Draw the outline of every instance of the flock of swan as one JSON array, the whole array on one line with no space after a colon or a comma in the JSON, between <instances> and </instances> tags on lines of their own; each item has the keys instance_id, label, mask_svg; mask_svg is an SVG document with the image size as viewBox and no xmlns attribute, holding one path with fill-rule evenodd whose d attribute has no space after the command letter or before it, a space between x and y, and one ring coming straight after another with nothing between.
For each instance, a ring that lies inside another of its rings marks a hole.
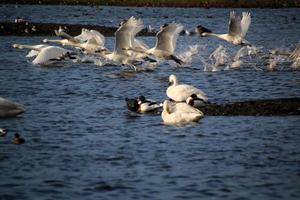
<instances>
[{"instance_id":1,"label":"flock of swan","mask_svg":"<svg viewBox=\"0 0 300 200\"><path fill-rule=\"evenodd\" d=\"M156 43L150 48L146 43L136 37L136 36L144 27L143 21L132 16L128 19L121 22L115 34L115 48L111 51L105 47L105 37L98 31L94 30L82 29L81 35L73 36L69 35L61 28L55 31L56 35L62 38L57 40L43 39L44 44L32 45L13 44L13 47L21 49L26 48L31 50L26 57L33 57L32 64L45 65L52 64L55 62L67 59L71 59L75 62L93 62L98 65L103 65L103 63L114 64L128 66L136 71L141 70L143 65L149 66L158 65L160 60L173 60L178 66L187 64L188 61L181 55L175 54L176 47L178 36L182 33L191 34L184 29L184 25L177 23L165 24L161 26L156 35ZM229 21L228 32L224 34L217 34L206 28L201 26L196 27L194 33L204 37L210 36L219 38L233 44L242 46L234 56L230 56L226 51L225 47L221 45L212 52L208 60L202 59L204 71L218 71L224 69L239 69L243 64L242 58L248 56L259 56L260 50L245 39L247 33L251 22L251 14L248 12L242 12L242 16L237 15L235 11L230 12ZM265 69L269 71L275 70L277 65L286 60L290 61L293 69L300 69L300 44L298 44L294 50L287 52L281 49L270 50L268 54L260 57L261 59L268 60ZM64 47L48 45L50 43L55 43ZM192 56L198 52L195 52Z\"/></svg>"},{"instance_id":2,"label":"flock of swan","mask_svg":"<svg viewBox=\"0 0 300 200\"><path fill-rule=\"evenodd\" d=\"M26 49L32 50L25 56L33 59L31 64L46 65L65 60L72 60L76 62L89 62L89 59L83 59L83 55L99 59L111 63L123 66L127 66L136 71L142 70L142 65L146 63L148 65L158 65L163 60L175 62L178 66L186 64L186 60L179 55L175 53L178 36L184 31L184 25L177 23L171 23L162 25L156 35L156 42L151 48L136 36L144 27L143 21L132 16L128 19L121 22L115 34L115 48L111 51L105 47L105 37L99 32L95 30L82 29L81 35L76 36L72 36L66 33L63 29L55 30L56 35L62 38L57 40L43 39L44 44L33 45L13 44L13 48ZM136 99L126 99L128 108L131 110L139 112L146 112L162 108L161 116L164 122L172 124L198 121L203 117L203 113L199 109L203 105L209 103L205 93L191 85L179 84L175 75L169 75L170 87L165 91L170 100L165 100L162 104L149 101L143 96ZM205 71L218 71L221 67L230 68L239 68L243 63L241 58L258 54L260 50L246 40L245 37L251 23L251 14L248 12L243 12L241 17L233 11L230 12L229 21L228 33L222 34L215 33L204 27L200 26L196 27L195 32L202 37L210 36L219 38L235 45L242 45L234 57L229 58L225 48L221 45L210 54L209 58L210 65L206 60L203 60ZM300 45L299 43L293 51L284 52L280 49L272 50L267 57L269 61L267 68L269 70L274 70L279 61L278 57L284 56L292 62L292 67L296 69L300 68ZM14 103L9 104L7 100L0 98L0 116L9 116L16 115L25 111L24 107ZM56 46L48 45L48 43L55 43L62 46ZM225 65L230 62L230 65Z\"/></svg>"}]
</instances>

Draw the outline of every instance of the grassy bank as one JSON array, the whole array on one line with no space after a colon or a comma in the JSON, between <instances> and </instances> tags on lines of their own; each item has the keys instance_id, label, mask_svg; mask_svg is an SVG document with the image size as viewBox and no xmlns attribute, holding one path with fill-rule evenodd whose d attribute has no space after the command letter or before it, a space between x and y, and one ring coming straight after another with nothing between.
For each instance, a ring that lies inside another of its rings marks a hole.
<instances>
[{"instance_id":1,"label":"grassy bank","mask_svg":"<svg viewBox=\"0 0 300 200\"><path fill-rule=\"evenodd\" d=\"M122 0L2 0L1 3L3 4L7 3L14 4L16 3L21 4L48 4L79 5L100 5L123 6L137 6L170 7L203 7L207 8L212 7L243 7L247 8L251 7L262 8L275 8L296 7L300 7L300 0L188 0L190 1L182 0Z\"/></svg>"}]
</instances>

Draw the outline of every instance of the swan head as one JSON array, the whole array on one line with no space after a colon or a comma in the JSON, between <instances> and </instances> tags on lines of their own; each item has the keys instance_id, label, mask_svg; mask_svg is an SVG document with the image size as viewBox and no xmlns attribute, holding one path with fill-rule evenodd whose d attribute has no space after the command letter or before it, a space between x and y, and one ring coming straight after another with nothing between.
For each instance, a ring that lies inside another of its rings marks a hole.
<instances>
[{"instance_id":1,"label":"swan head","mask_svg":"<svg viewBox=\"0 0 300 200\"><path fill-rule=\"evenodd\" d=\"M204 27L200 25L198 25L195 30L195 32L202 36L206 36L210 33L212 33L212 31L211 30Z\"/></svg>"},{"instance_id":2,"label":"swan head","mask_svg":"<svg viewBox=\"0 0 300 200\"><path fill-rule=\"evenodd\" d=\"M169 76L169 86L173 86L177 85L178 81L177 83L177 77L176 76L172 74L172 75Z\"/></svg>"},{"instance_id":3,"label":"swan head","mask_svg":"<svg viewBox=\"0 0 300 200\"><path fill-rule=\"evenodd\" d=\"M165 23L167 24L165 24L163 25L159 28L162 29L168 26L170 24Z\"/></svg>"},{"instance_id":4,"label":"swan head","mask_svg":"<svg viewBox=\"0 0 300 200\"><path fill-rule=\"evenodd\" d=\"M23 48L22 45L17 44L13 44L12 46L13 48L17 48L22 49Z\"/></svg>"}]
</instances>

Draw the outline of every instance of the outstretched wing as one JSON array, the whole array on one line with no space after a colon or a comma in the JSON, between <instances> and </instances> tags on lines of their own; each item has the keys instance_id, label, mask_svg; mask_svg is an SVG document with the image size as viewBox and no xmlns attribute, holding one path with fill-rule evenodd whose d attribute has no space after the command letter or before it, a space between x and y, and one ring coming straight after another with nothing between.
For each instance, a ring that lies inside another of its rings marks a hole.
<instances>
[{"instance_id":1,"label":"outstretched wing","mask_svg":"<svg viewBox=\"0 0 300 200\"><path fill-rule=\"evenodd\" d=\"M251 23L251 14L248 12L244 12L242 13L241 28L241 37L245 37L246 34Z\"/></svg>"},{"instance_id":2,"label":"outstretched wing","mask_svg":"<svg viewBox=\"0 0 300 200\"><path fill-rule=\"evenodd\" d=\"M116 41L115 47L115 51L119 53L125 53L126 55L126 52L124 52L124 49L134 47L134 38L137 33L142 30L143 26L143 23L141 19L135 19L134 17L130 17L127 21L122 24L115 33Z\"/></svg>"},{"instance_id":3,"label":"outstretched wing","mask_svg":"<svg viewBox=\"0 0 300 200\"><path fill-rule=\"evenodd\" d=\"M235 15L237 14L233 11L230 12L229 27L228 34L232 36L240 35L241 33L241 18L239 16Z\"/></svg>"},{"instance_id":4,"label":"outstretched wing","mask_svg":"<svg viewBox=\"0 0 300 200\"><path fill-rule=\"evenodd\" d=\"M294 59L294 60L298 58L299 56L300 58L300 43L298 43L296 47L290 55L289 57L292 59Z\"/></svg>"},{"instance_id":5,"label":"outstretched wing","mask_svg":"<svg viewBox=\"0 0 300 200\"><path fill-rule=\"evenodd\" d=\"M176 48L176 44L179 33L183 30L183 26L180 24L173 23L161 28L161 30L157 33L156 38L157 36L156 47L156 48L161 50L171 52L169 53L174 53L174 52Z\"/></svg>"}]
</instances>

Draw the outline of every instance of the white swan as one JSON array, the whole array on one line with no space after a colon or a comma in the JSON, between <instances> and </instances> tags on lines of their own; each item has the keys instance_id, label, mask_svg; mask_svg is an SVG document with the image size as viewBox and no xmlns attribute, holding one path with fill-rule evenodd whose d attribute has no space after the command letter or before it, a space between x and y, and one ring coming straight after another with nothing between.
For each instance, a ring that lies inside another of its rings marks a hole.
<instances>
[{"instance_id":1,"label":"white swan","mask_svg":"<svg viewBox=\"0 0 300 200\"><path fill-rule=\"evenodd\" d=\"M24 112L25 112L25 110L24 106L18 103L10 101L10 100L0 97L0 117L14 117Z\"/></svg>"},{"instance_id":2,"label":"white swan","mask_svg":"<svg viewBox=\"0 0 300 200\"><path fill-rule=\"evenodd\" d=\"M152 48L144 50L139 49L135 48L129 48L129 51L130 50L144 54L144 58L147 55L152 55L157 57L158 58L162 58L168 60L172 60L179 64L183 64L184 62L176 56L174 54L176 47L177 39L179 35L179 33L183 30L183 26L180 24L173 23L171 24L166 24L162 26L160 30L156 35L156 45Z\"/></svg>"},{"instance_id":3,"label":"white swan","mask_svg":"<svg viewBox=\"0 0 300 200\"><path fill-rule=\"evenodd\" d=\"M214 36L227 41L236 45L250 45L250 43L244 39L245 36L251 23L251 14L248 12L242 12L242 20L239 15L238 17L234 11L232 11L231 13L230 11L229 28L228 33L224 34L218 34L210 32L202 32L201 35L204 36Z\"/></svg>"},{"instance_id":4,"label":"white swan","mask_svg":"<svg viewBox=\"0 0 300 200\"><path fill-rule=\"evenodd\" d=\"M120 26L115 33L115 48L113 52L111 52L105 49L98 51L100 56L103 57L108 60L121 64L127 65L131 67L136 70L136 68L134 64L136 62L141 62L132 52L128 51L128 49L135 48L142 48L142 43L140 43L134 38L137 33L141 31L143 27L143 23L141 19L137 19L132 16L127 20L123 21L120 25Z\"/></svg>"},{"instance_id":5,"label":"white swan","mask_svg":"<svg viewBox=\"0 0 300 200\"><path fill-rule=\"evenodd\" d=\"M72 57L71 56L72 52L63 48L55 46L47 46L31 45L13 44L13 47L16 48L22 49L25 48L33 50L36 52L39 52L36 54L36 58L32 61L33 64L38 65L38 64L45 65L50 64L54 61L60 60L66 58L64 57L74 58Z\"/></svg>"},{"instance_id":6,"label":"white swan","mask_svg":"<svg viewBox=\"0 0 300 200\"><path fill-rule=\"evenodd\" d=\"M169 83L170 85L167 89L166 93L169 98L177 102L185 102L192 94L196 95L198 99L202 101L204 105L205 104L208 103L208 98L204 92L199 89L198 89L193 86L185 84L178 84L178 81L176 76L172 74L172 75L169 76Z\"/></svg>"},{"instance_id":7,"label":"white swan","mask_svg":"<svg viewBox=\"0 0 300 200\"><path fill-rule=\"evenodd\" d=\"M169 124L188 123L192 122L196 122L200 120L203 116L203 113L199 110L192 107L185 103L173 103L168 100L165 100L163 104L163 110L161 114L162 120L163 118L164 123Z\"/></svg>"},{"instance_id":8,"label":"white swan","mask_svg":"<svg viewBox=\"0 0 300 200\"><path fill-rule=\"evenodd\" d=\"M69 46L82 49L86 51L89 53L104 49L106 48L104 46L105 42L105 38L102 34L95 30L92 30L82 29L82 33L80 35L73 37L66 33L61 29L57 30L55 30L56 35L64 39L59 40L55 40L45 39L42 41L45 43L58 43L62 45L63 46Z\"/></svg>"}]
</instances>

